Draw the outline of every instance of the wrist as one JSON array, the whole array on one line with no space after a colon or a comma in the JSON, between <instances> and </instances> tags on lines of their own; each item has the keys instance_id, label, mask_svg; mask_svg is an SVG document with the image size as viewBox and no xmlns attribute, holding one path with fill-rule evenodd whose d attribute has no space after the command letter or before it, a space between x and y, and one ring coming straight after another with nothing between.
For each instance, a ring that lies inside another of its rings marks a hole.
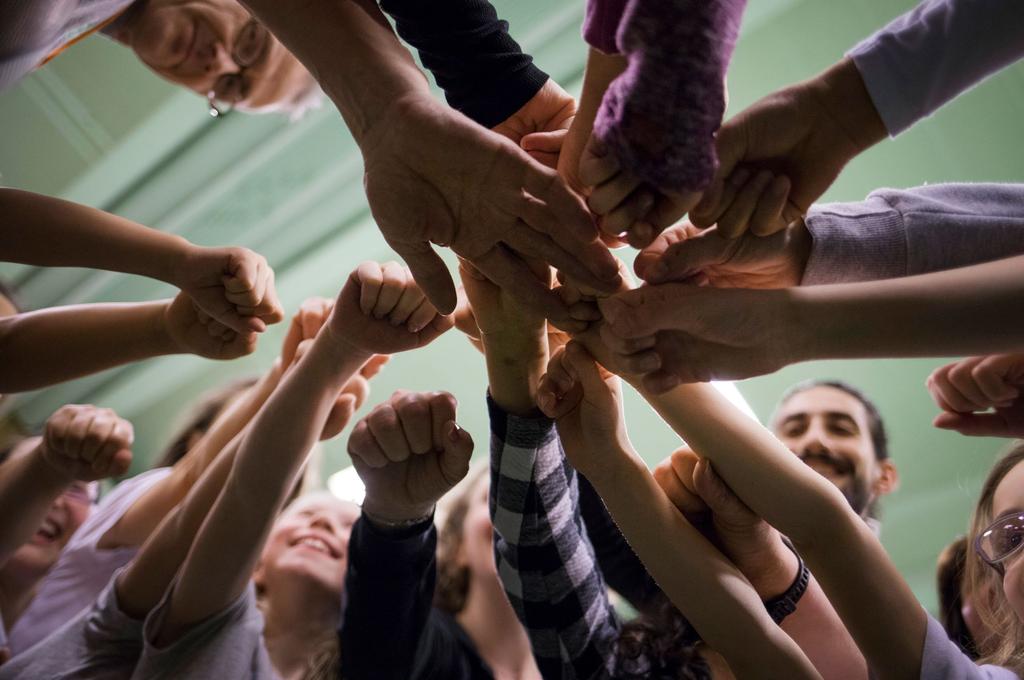
<instances>
[{"instance_id":1,"label":"wrist","mask_svg":"<svg viewBox=\"0 0 1024 680\"><path fill-rule=\"evenodd\" d=\"M177 235L163 233L164 243L162 249L162 255L156 260L158 270L153 277L180 288L186 287L189 283L184 277L186 273L191 270L188 264L191 260L195 259L203 249L193 244L186 239Z\"/></svg>"},{"instance_id":2,"label":"wrist","mask_svg":"<svg viewBox=\"0 0 1024 680\"><path fill-rule=\"evenodd\" d=\"M150 354L159 355L190 353L188 349L180 345L173 336L170 330L171 325L168 318L173 300L163 300L150 303L146 311L149 321L147 325L148 330L146 344L151 350Z\"/></svg>"},{"instance_id":3,"label":"wrist","mask_svg":"<svg viewBox=\"0 0 1024 680\"><path fill-rule=\"evenodd\" d=\"M39 441L34 449L28 452L30 473L33 479L45 484L46 488L57 494L70 484L75 481L75 477L63 466L50 462L61 455L48 450L44 438Z\"/></svg>"},{"instance_id":4,"label":"wrist","mask_svg":"<svg viewBox=\"0 0 1024 680\"><path fill-rule=\"evenodd\" d=\"M817 90L826 109L836 120L854 145L854 156L886 138L888 132L873 102L862 77L853 60L848 57L844 58L821 74L816 80Z\"/></svg>"},{"instance_id":5,"label":"wrist","mask_svg":"<svg viewBox=\"0 0 1024 680\"><path fill-rule=\"evenodd\" d=\"M509 344L503 344L499 349L485 343L485 360L487 368L490 394L495 403L508 413L519 416L525 416L535 412L538 386L546 368L548 355L545 344L532 343L520 350Z\"/></svg>"},{"instance_id":6,"label":"wrist","mask_svg":"<svg viewBox=\"0 0 1024 680\"><path fill-rule=\"evenodd\" d=\"M334 362L340 365L356 361L360 367L375 354L360 347L342 331L335 330L329 320L318 333L314 342L314 347L321 346L321 351Z\"/></svg>"},{"instance_id":7,"label":"wrist","mask_svg":"<svg viewBox=\"0 0 1024 680\"><path fill-rule=\"evenodd\" d=\"M821 331L820 325L821 320L817 318L819 307L814 304L813 296L807 294L809 288L798 287L773 291L776 295L776 311L769 317L775 319L776 329L775 337L770 342L778 351L779 368L785 366L817 358Z\"/></svg>"},{"instance_id":8,"label":"wrist","mask_svg":"<svg viewBox=\"0 0 1024 680\"><path fill-rule=\"evenodd\" d=\"M375 528L385 531L398 531L412 527L432 519L435 507L434 503L424 504L402 505L375 502L371 495L367 495L362 505L362 513Z\"/></svg>"},{"instance_id":9,"label":"wrist","mask_svg":"<svg viewBox=\"0 0 1024 680\"><path fill-rule=\"evenodd\" d=\"M795 285L800 285L804 277L813 246L813 236L807 226L803 217L799 217L787 228L785 248L793 265L793 270L795 274Z\"/></svg>"},{"instance_id":10,"label":"wrist","mask_svg":"<svg viewBox=\"0 0 1024 680\"><path fill-rule=\"evenodd\" d=\"M759 535L749 537L742 545L732 542L724 551L729 558L747 578L763 601L778 597L786 592L798 574L799 564L795 553L786 546L780 534L762 522L763 528L758 531Z\"/></svg>"}]
</instances>

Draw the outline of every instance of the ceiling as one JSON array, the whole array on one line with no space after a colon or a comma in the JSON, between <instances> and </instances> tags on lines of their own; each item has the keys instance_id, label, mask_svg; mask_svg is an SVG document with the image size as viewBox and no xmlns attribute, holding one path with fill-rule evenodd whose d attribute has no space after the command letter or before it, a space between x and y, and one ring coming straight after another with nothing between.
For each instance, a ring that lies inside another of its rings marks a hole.
<instances>
[{"instance_id":1,"label":"ceiling","mask_svg":"<svg viewBox=\"0 0 1024 680\"><path fill-rule=\"evenodd\" d=\"M162 82L135 61L127 50L99 36L86 40L0 98L0 183L93 205L206 245L239 244L261 252L274 266L282 302L291 311L308 295L334 295L349 271L362 259L393 258L371 221L361 186L361 163L353 141L330 105L312 112L299 122L233 113L221 119L208 118L202 99ZM922 385L939 360L873 360L806 363L739 384L739 389L762 420L769 415L776 398L790 384L808 377L840 377L855 383L876 399L889 427L893 453L902 475L901 489L885 502L883 541L923 601L933 607L933 563L939 548L964 528L981 478L1004 441L962 438L929 427L935 411ZM896 140L886 142L853 161L825 198L857 201L873 188L947 181L1020 181L1024 115L1024 67L1016 66L991 79ZM844 50L913 3L877 0L825 3L806 0L760 0L749 7L729 78L731 113L776 88L810 76L840 58ZM174 427L176 417L202 390L269 366L282 338L283 324L265 334L255 355L232 363L216 363L185 356L155 359L17 397L6 407L28 424L39 424L62 403L81 402L110 406L135 423L137 437L135 471L144 468ZM481 447L487 440L482 359L454 332L423 351L397 357L374 383L373 403L397 388L450 390L462 403L460 418ZM586 50L578 35L584 1L495 0L500 15L510 21L512 32L543 68L572 92L578 92ZM0 263L0 276L14 283L30 308L86 302L144 300L171 295L169 286L138 277L74 269L42 269ZM640 401L630 396L626 409L635 444L654 463L674 448L674 437ZM327 465L332 470L347 464L343 436L328 445Z\"/></svg>"}]
</instances>

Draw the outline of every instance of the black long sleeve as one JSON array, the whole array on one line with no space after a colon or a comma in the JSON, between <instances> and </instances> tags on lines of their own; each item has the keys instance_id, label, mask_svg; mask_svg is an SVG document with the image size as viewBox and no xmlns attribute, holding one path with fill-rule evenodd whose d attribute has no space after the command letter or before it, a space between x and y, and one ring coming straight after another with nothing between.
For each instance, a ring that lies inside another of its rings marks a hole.
<instances>
[{"instance_id":1,"label":"black long sleeve","mask_svg":"<svg viewBox=\"0 0 1024 680\"><path fill-rule=\"evenodd\" d=\"M339 679L354 680L493 680L493 676L480 659L468 637L451 617L432 606L436 577L436 530L431 520L395 536L378 531L361 517L353 527L348 548L348 569L345 579L345 595L340 635L342 658Z\"/></svg>"},{"instance_id":2,"label":"black long sleeve","mask_svg":"<svg viewBox=\"0 0 1024 680\"><path fill-rule=\"evenodd\" d=\"M449 105L485 127L493 127L507 119L535 95L547 80L549 76L539 69L509 34L507 22L499 19L493 6L486 0L381 0L381 9L395 20L398 34L418 51L423 65L432 72L437 83L444 91Z\"/></svg>"}]
</instances>

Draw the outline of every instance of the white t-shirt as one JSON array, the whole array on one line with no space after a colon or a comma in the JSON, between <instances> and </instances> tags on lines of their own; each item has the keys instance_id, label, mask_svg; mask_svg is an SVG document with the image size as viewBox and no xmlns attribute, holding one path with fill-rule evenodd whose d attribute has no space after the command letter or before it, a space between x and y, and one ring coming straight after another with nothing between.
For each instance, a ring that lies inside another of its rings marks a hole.
<instances>
[{"instance_id":1,"label":"white t-shirt","mask_svg":"<svg viewBox=\"0 0 1024 680\"><path fill-rule=\"evenodd\" d=\"M94 603L115 572L130 562L139 550L134 547L99 549L96 544L143 494L170 474L172 468L164 467L145 472L122 482L104 497L85 522L71 538L54 567L41 583L36 596L10 632L9 645L13 656L20 654L65 624L71 617Z\"/></svg>"}]
</instances>

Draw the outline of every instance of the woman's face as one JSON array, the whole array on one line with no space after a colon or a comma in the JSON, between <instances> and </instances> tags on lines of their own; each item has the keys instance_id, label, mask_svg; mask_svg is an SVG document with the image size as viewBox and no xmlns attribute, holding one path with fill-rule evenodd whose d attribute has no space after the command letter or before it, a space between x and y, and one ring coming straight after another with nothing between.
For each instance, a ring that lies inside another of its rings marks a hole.
<instances>
[{"instance_id":1,"label":"woman's face","mask_svg":"<svg viewBox=\"0 0 1024 680\"><path fill-rule=\"evenodd\" d=\"M462 529L461 559L474 576L487 575L497 575L494 559L493 544L493 526L491 522L488 502L490 478L488 474L482 474L469 490L469 506Z\"/></svg>"},{"instance_id":2,"label":"woman's face","mask_svg":"<svg viewBox=\"0 0 1024 680\"><path fill-rule=\"evenodd\" d=\"M256 583L272 592L274 582L280 579L301 579L332 595L341 595L347 564L347 549L352 528L360 513L358 506L338 499L326 493L317 493L301 497L291 504L274 524L254 575Z\"/></svg>"},{"instance_id":3,"label":"woman's face","mask_svg":"<svg viewBox=\"0 0 1024 680\"><path fill-rule=\"evenodd\" d=\"M997 487L993 497L993 518L999 517L1007 513L1024 511L1024 460L1015 466L1002 480ZM1024 621L1024 553L1019 552L1003 562L1005 569L1003 580L1003 591L1011 607L1021 621Z\"/></svg>"},{"instance_id":4,"label":"woman's face","mask_svg":"<svg viewBox=\"0 0 1024 680\"><path fill-rule=\"evenodd\" d=\"M33 536L16 551L4 568L16 570L27 577L44 576L57 562L62 551L72 536L90 515L92 489L88 482L75 481L59 496L52 503L46 516ZM38 444L40 437L31 437L18 444L11 453L11 458L22 455L31 454L31 450Z\"/></svg>"}]
</instances>

